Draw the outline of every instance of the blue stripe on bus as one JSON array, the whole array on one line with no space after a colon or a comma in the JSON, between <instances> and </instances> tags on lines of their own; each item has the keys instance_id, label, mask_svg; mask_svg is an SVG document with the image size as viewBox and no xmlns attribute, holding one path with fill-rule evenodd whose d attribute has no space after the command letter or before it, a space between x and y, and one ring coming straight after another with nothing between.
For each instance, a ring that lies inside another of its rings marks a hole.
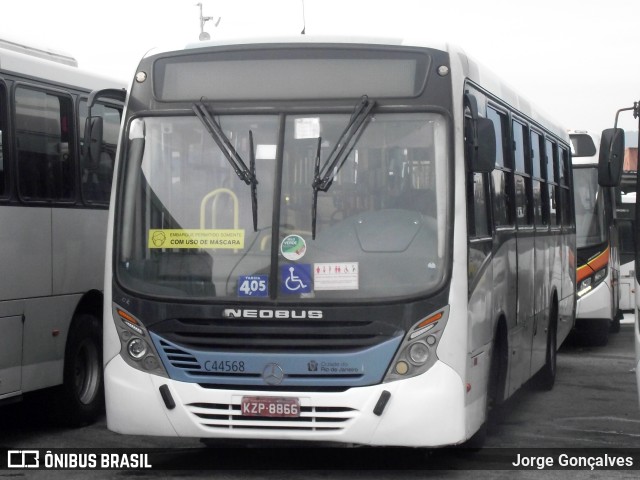
<instances>
[{"instance_id":1,"label":"blue stripe on bus","mask_svg":"<svg viewBox=\"0 0 640 480\"><path fill-rule=\"evenodd\" d=\"M263 372L272 373L274 364L282 369L283 376L280 383L270 383L279 386L295 386L315 387L339 386L346 387L372 385L381 382L404 336L400 331L396 336L384 342L366 349L355 352L289 353L260 353L217 351L202 351L183 347L169 341L154 333L150 334L154 344L170 378L178 381L194 383L247 386L262 386L269 385L263 377ZM276 367L276 377L279 372Z\"/></svg>"}]
</instances>

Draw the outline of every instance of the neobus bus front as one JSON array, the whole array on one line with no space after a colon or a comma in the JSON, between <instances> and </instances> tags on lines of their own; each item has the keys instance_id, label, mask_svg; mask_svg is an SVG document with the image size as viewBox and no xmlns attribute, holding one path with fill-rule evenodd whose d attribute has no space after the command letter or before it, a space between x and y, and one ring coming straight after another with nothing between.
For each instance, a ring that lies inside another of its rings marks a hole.
<instances>
[{"instance_id":1,"label":"neobus bus front","mask_svg":"<svg viewBox=\"0 0 640 480\"><path fill-rule=\"evenodd\" d=\"M471 397L482 403L482 387L470 397L461 373L439 358L442 351L458 365L466 365L466 299L451 305L453 206L452 98L448 56L441 51L375 47L351 49L325 45L306 49L225 48L168 54L143 61L139 69L155 76L137 76L131 92L118 175L116 208L112 212L112 257L107 274L108 313L114 321L105 323L105 373L108 428L121 433L183 436L315 440L381 445L440 445L464 442L483 419L470 423L467 414ZM457 263L459 287L466 288L466 262ZM460 223L460 259L465 256L464 217ZM261 77L237 82L247 68ZM216 83L201 81L215 70ZM458 326L446 328L456 316Z\"/></svg>"}]
</instances>

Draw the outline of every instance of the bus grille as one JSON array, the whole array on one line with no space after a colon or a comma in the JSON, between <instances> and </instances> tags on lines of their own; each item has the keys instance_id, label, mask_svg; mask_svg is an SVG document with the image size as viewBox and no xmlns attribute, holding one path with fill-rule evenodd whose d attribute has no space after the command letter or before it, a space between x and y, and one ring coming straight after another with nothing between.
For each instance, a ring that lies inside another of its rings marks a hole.
<instances>
[{"instance_id":1,"label":"bus grille","mask_svg":"<svg viewBox=\"0 0 640 480\"><path fill-rule=\"evenodd\" d=\"M336 431L343 430L355 419L359 412L355 409L344 407L301 407L300 417L290 418L258 417L241 416L241 404L192 403L185 406L203 427L214 429L238 430L242 429L249 430L284 430L307 431Z\"/></svg>"},{"instance_id":2,"label":"bus grille","mask_svg":"<svg viewBox=\"0 0 640 480\"><path fill-rule=\"evenodd\" d=\"M301 353L310 351L337 352L357 351L376 345L403 334L398 327L386 323L366 320L361 321L273 320L223 319L170 319L155 325L149 329L167 340L188 349L212 351Z\"/></svg>"},{"instance_id":3,"label":"bus grille","mask_svg":"<svg viewBox=\"0 0 640 480\"><path fill-rule=\"evenodd\" d=\"M201 370L200 364L194 355L173 346L164 341L160 341L160 344L169 361L175 368L187 370L193 370L197 371Z\"/></svg>"}]
</instances>

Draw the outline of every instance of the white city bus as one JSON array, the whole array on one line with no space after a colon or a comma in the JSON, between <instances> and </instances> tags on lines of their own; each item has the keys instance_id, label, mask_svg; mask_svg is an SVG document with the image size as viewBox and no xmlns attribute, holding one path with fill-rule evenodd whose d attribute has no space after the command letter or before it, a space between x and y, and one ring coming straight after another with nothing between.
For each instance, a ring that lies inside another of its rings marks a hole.
<instances>
[{"instance_id":1,"label":"white city bus","mask_svg":"<svg viewBox=\"0 0 640 480\"><path fill-rule=\"evenodd\" d=\"M449 46L398 41L315 39L308 36L262 42L201 43L181 50L151 53L141 61L130 90L117 158L107 247L104 340L107 428L120 433L213 438L324 441L377 445L432 446L461 443L481 436L490 405L505 399L535 375L543 388L553 387L557 349L575 324L575 229L569 135L460 50Z\"/></svg>"},{"instance_id":2,"label":"white city bus","mask_svg":"<svg viewBox=\"0 0 640 480\"><path fill-rule=\"evenodd\" d=\"M616 220L616 187L603 187L598 183L599 135L585 131L569 131L572 147L572 158L576 223L577 265L576 283L577 289L576 331L591 343L597 345L605 345L608 341L609 331L619 332L621 313L619 309L620 292L619 287L620 265L618 242L618 226Z\"/></svg>"},{"instance_id":3,"label":"white city bus","mask_svg":"<svg viewBox=\"0 0 640 480\"><path fill-rule=\"evenodd\" d=\"M105 142L95 161L88 156L82 156L80 140L90 92L96 88L117 87L117 83L80 70L74 58L64 54L0 39L0 266L3 272L0 287L0 404L20 400L24 393L58 385L51 403L63 408L63 418L76 425L90 421L101 411L103 404L101 356L102 295L107 214L113 165L122 107L112 102L97 104L92 111L101 117Z\"/></svg>"}]
</instances>

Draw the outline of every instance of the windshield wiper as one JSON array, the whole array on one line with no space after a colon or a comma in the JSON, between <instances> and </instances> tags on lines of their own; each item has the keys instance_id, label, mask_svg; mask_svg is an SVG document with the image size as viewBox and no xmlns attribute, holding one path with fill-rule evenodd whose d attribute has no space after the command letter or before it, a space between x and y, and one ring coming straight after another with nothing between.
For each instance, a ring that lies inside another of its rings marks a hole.
<instances>
[{"instance_id":1,"label":"windshield wiper","mask_svg":"<svg viewBox=\"0 0 640 480\"><path fill-rule=\"evenodd\" d=\"M343 166L362 133L376 102L369 99L367 95L363 95L355 108L349 122L322 167L320 167L320 162L321 138L318 139L318 145L315 166L314 180L312 185L313 189L312 222L312 239L315 239L316 231L317 199L319 191L327 192L331 186L334 179L337 174Z\"/></svg>"},{"instance_id":2,"label":"windshield wiper","mask_svg":"<svg viewBox=\"0 0 640 480\"><path fill-rule=\"evenodd\" d=\"M255 157L252 131L249 131L250 149L250 167L247 166L227 137L218 123L201 101L192 105L193 111L205 127L226 158L238 177L247 184L251 186L251 196L254 231L257 231L257 186L258 182L255 172Z\"/></svg>"},{"instance_id":3,"label":"windshield wiper","mask_svg":"<svg viewBox=\"0 0 640 480\"><path fill-rule=\"evenodd\" d=\"M254 232L257 232L257 211L258 207L257 200L257 185L258 183L256 175L255 158L254 143L253 138L253 134L251 130L249 130L249 137L250 159L250 173L252 180L250 185L251 187L251 192L252 212Z\"/></svg>"}]
</instances>

